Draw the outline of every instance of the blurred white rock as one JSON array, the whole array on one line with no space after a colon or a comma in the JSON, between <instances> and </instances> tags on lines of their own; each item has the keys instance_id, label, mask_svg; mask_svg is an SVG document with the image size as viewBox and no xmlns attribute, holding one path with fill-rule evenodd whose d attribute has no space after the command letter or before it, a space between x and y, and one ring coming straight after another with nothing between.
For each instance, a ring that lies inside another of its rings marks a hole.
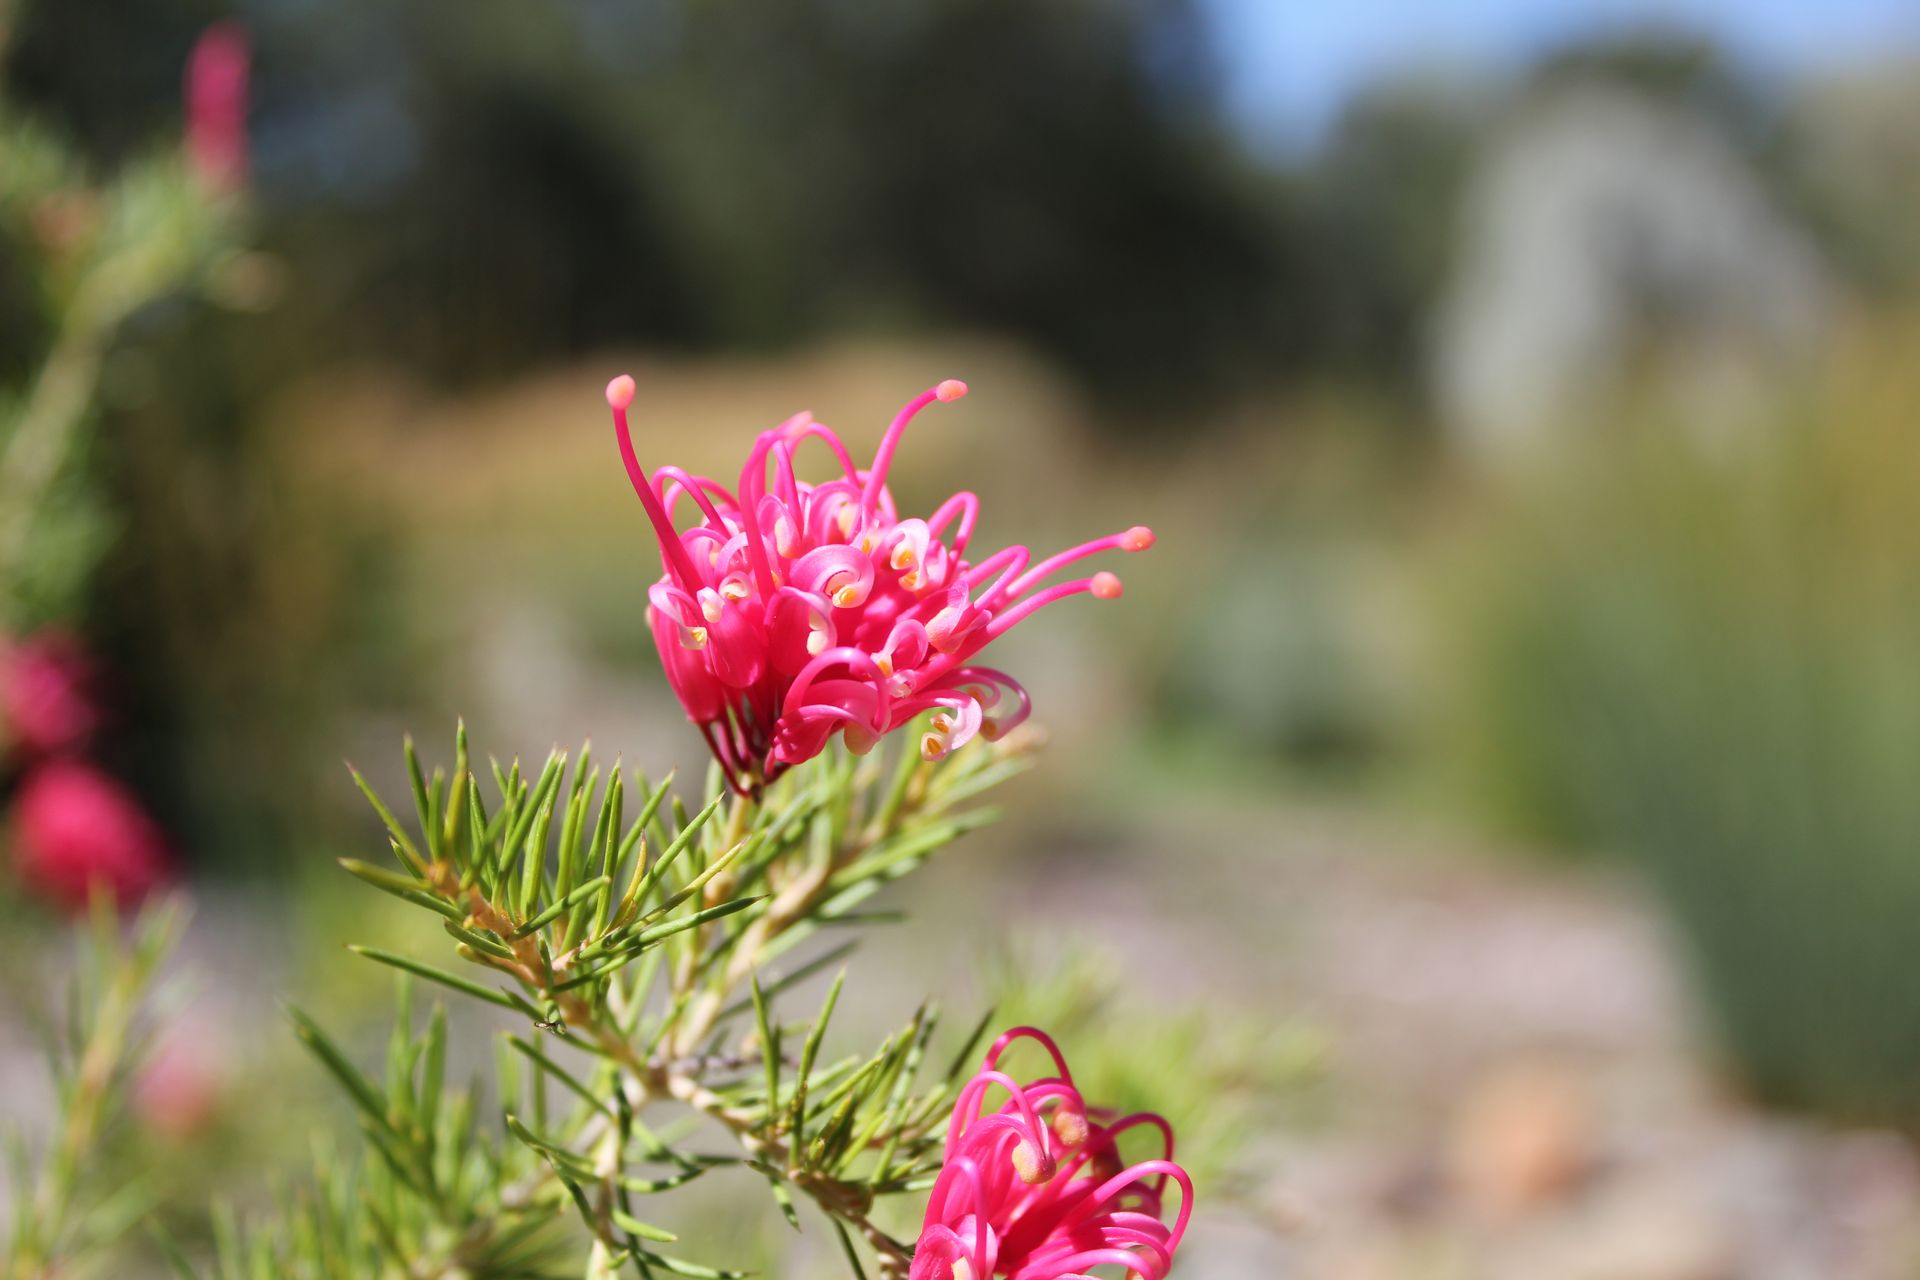
<instances>
[{"instance_id":1,"label":"blurred white rock","mask_svg":"<svg viewBox=\"0 0 1920 1280\"><path fill-rule=\"evenodd\" d=\"M1490 142L1463 200L1454 274L1438 318L1436 389L1451 430L1466 450L1493 460L1532 455L1570 430L1598 428L1593 409L1629 377L1656 379L1692 420L1713 426L1750 417L1769 370L1815 346L1834 304L1830 275L1811 242L1779 209L1745 159L1700 115L1617 88L1579 86L1562 89L1515 116Z\"/></svg>"}]
</instances>

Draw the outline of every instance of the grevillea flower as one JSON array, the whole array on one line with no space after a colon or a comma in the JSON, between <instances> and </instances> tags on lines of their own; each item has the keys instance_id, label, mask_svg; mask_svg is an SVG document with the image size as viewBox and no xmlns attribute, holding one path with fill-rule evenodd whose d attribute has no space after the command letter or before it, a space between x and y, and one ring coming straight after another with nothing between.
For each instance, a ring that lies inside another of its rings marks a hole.
<instances>
[{"instance_id":1,"label":"grevillea flower","mask_svg":"<svg viewBox=\"0 0 1920 1280\"><path fill-rule=\"evenodd\" d=\"M14 803L12 841L16 870L25 885L70 910L84 907L96 885L104 889L122 906L134 904L171 877L163 834L134 797L118 783L89 764L57 760L34 769L22 783Z\"/></svg>"},{"instance_id":2,"label":"grevillea flower","mask_svg":"<svg viewBox=\"0 0 1920 1280\"><path fill-rule=\"evenodd\" d=\"M1168 1272L1190 1216L1193 1194L1189 1175L1173 1161L1173 1133L1163 1117L1141 1113L1120 1118L1087 1107L1056 1044L1040 1030L1020 1026L1001 1035L957 1100L949 1125L942 1169L934 1185L911 1264L910 1280L1088 1280L1095 1267L1117 1267L1142 1280L1161 1280ZM1007 1047L1024 1038L1038 1043L1050 1056L1059 1074L1023 1084L998 1068ZM1162 1142L1163 1155L1123 1166L1116 1140L1133 1129L1155 1130ZM1176 1183L1181 1199L1174 1224L1166 1224L1164 1200L1168 1182ZM1007 1096L996 1111L987 1105L1000 1092Z\"/></svg>"},{"instance_id":3,"label":"grevillea flower","mask_svg":"<svg viewBox=\"0 0 1920 1280\"><path fill-rule=\"evenodd\" d=\"M892 458L909 423L928 405L963 397L966 384L947 380L911 399L890 424L869 467L859 469L836 434L803 413L759 435L734 490L668 465L647 473L636 456L627 420L636 384L622 375L607 387L622 459L660 542L665 573L649 590L649 622L671 685L736 789L745 793L820 752L836 732L854 752L866 752L884 735L931 711L919 745L924 757L937 760L977 735L995 739L1027 718L1029 695L1013 678L976 660L986 645L1041 608L1077 593L1116 599L1122 584L1111 572L1048 585L1054 574L1100 551L1143 551L1154 539L1145 526L1099 538L1033 563L1028 547L1010 546L975 561L967 556L980 505L974 493L957 493L925 517L901 517L885 484ZM795 454L811 440L832 458L832 474L814 484L797 478ZM683 500L693 509L687 529L676 526L676 509Z\"/></svg>"},{"instance_id":4,"label":"grevillea flower","mask_svg":"<svg viewBox=\"0 0 1920 1280\"><path fill-rule=\"evenodd\" d=\"M231 192L244 185L248 163L247 115L250 53L247 37L238 23L224 22L208 26L193 46L186 68L184 90L186 124L185 139L190 162L198 179L213 192Z\"/></svg>"},{"instance_id":5,"label":"grevillea flower","mask_svg":"<svg viewBox=\"0 0 1920 1280\"><path fill-rule=\"evenodd\" d=\"M55 633L45 633L0 649L0 722L5 735L24 756L40 756L77 747L99 726L99 711L89 689L93 682L92 666L77 643L70 637Z\"/></svg>"}]
</instances>

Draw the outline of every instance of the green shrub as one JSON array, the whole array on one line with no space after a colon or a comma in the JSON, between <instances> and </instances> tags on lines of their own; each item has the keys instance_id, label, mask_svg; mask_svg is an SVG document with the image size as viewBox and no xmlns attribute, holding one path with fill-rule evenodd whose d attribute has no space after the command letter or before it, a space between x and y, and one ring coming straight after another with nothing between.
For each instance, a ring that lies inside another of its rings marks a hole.
<instances>
[{"instance_id":1,"label":"green shrub","mask_svg":"<svg viewBox=\"0 0 1920 1280\"><path fill-rule=\"evenodd\" d=\"M1920 387L1892 361L1841 370L1762 430L1715 439L1651 422L1579 457L1499 510L1476 540L1472 587L1459 596L1456 660L1476 777L1537 834L1628 852L1645 867L1677 918L1726 1048L1749 1084L1765 1099L1851 1116L1920 1122L1920 527Z\"/></svg>"}]
</instances>

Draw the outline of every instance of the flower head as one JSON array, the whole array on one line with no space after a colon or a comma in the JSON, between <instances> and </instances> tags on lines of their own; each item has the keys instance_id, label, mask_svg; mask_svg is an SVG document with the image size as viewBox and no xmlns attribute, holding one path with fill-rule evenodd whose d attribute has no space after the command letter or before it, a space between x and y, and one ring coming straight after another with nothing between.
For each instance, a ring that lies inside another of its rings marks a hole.
<instances>
[{"instance_id":1,"label":"flower head","mask_svg":"<svg viewBox=\"0 0 1920 1280\"><path fill-rule=\"evenodd\" d=\"M92 766L69 760L40 765L27 776L15 798L13 820L14 861L20 878L29 887L69 909L82 908L97 885L123 906L135 903L169 879L170 867L160 830L128 790Z\"/></svg>"},{"instance_id":2,"label":"flower head","mask_svg":"<svg viewBox=\"0 0 1920 1280\"><path fill-rule=\"evenodd\" d=\"M184 87L187 153L197 177L210 191L227 192L238 189L245 181L248 162L247 115L250 54L248 39L237 23L221 22L207 27L195 43L188 60Z\"/></svg>"},{"instance_id":3,"label":"flower head","mask_svg":"<svg viewBox=\"0 0 1920 1280\"><path fill-rule=\"evenodd\" d=\"M43 633L15 645L0 647L0 728L22 754L32 757L65 751L81 744L98 727L100 712L91 692L94 669L74 639L58 633Z\"/></svg>"},{"instance_id":4,"label":"flower head","mask_svg":"<svg viewBox=\"0 0 1920 1280\"><path fill-rule=\"evenodd\" d=\"M836 732L856 753L868 750L885 734L931 712L919 745L923 757L939 759L978 734L992 740L1027 718L1030 700L1015 679L975 661L985 646L1039 609L1075 594L1116 599L1121 583L1111 572L1048 585L1054 574L1102 550L1138 551L1153 544L1152 531L1139 526L1033 562L1028 547L1010 546L974 562L967 554L980 506L974 493L959 492L925 517L902 517L885 485L890 463L908 425L927 405L961 399L966 384L945 380L911 400L891 422L870 465L859 469L836 434L803 413L758 436L734 490L668 465L647 473L636 455L627 421L635 382L622 375L606 388L623 460L660 543L665 572L649 591L651 629L672 687L736 789L745 792L820 752ZM818 483L799 480L794 459L803 445L816 441L832 459L832 472ZM683 500L693 511L684 531L675 520Z\"/></svg>"},{"instance_id":5,"label":"flower head","mask_svg":"<svg viewBox=\"0 0 1920 1280\"><path fill-rule=\"evenodd\" d=\"M1097 1266L1114 1266L1141 1280L1160 1280L1167 1275L1191 1213L1193 1191L1187 1172L1173 1162L1173 1134L1164 1118L1141 1113L1120 1118L1087 1107L1056 1044L1044 1033L1028 1026L1005 1031L993 1044L979 1073L963 1088L950 1119L942 1170L934 1184L912 1261L910 1280L1081 1280ZM1049 1054L1059 1074L1023 1084L998 1068L1005 1049L1022 1039L1033 1040ZM1161 1156L1125 1166L1116 1140L1133 1129L1154 1129L1164 1145ZM1165 1191L1170 1180L1177 1185L1181 1201L1172 1227L1165 1222ZM1007 1095L997 1111L986 1108L996 1091Z\"/></svg>"}]
</instances>

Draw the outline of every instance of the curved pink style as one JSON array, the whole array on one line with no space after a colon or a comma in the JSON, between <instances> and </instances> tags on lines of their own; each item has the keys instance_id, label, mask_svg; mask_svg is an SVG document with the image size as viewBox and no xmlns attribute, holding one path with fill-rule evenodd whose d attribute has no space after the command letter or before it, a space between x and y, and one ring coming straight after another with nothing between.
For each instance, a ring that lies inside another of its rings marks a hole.
<instances>
[{"instance_id":1,"label":"curved pink style","mask_svg":"<svg viewBox=\"0 0 1920 1280\"><path fill-rule=\"evenodd\" d=\"M962 1089L950 1119L943 1166L933 1188L911 1264L910 1280L1086 1280L1094 1267L1116 1267L1139 1280L1160 1280L1168 1274L1191 1213L1193 1193L1190 1177L1173 1159L1173 1133L1158 1115L1139 1114L1117 1119L1088 1109L1056 1044L1043 1031L1021 1026L1005 1032L991 1047L978 1074ZM1045 1049L1058 1073L1023 1084L1001 1070L998 1061L1008 1047L1024 1038ZM1123 1167L1115 1139L1138 1127L1156 1130L1164 1148L1160 1156ZM1179 1207L1172 1226L1164 1220L1167 1183L1178 1187ZM997 1110L986 1109L990 1096L1006 1095Z\"/></svg>"},{"instance_id":2,"label":"curved pink style","mask_svg":"<svg viewBox=\"0 0 1920 1280\"><path fill-rule=\"evenodd\" d=\"M992 640L1043 607L1076 594L1116 599L1122 584L1111 572L1043 586L1058 571L1100 551L1142 551L1153 544L1153 532L1142 526L1077 546L1032 565L1028 547L1010 546L974 563L965 558L979 510L974 494L958 493L926 518L901 517L884 481L908 424L930 404L955 402L968 391L964 382L945 380L910 400L892 421L869 468L858 469L838 436L803 413L758 436L734 490L671 466L645 470L633 445L628 416L636 384L623 374L606 387L621 457L660 546L665 573L649 590L649 623L670 683L737 792L750 793L785 769L817 755L836 733L857 753L926 713L919 746L924 757L938 760L978 734L993 740L1028 716L1028 695L1012 677L974 661ZM816 483L798 479L794 455L815 439L825 445L834 470Z\"/></svg>"}]
</instances>

